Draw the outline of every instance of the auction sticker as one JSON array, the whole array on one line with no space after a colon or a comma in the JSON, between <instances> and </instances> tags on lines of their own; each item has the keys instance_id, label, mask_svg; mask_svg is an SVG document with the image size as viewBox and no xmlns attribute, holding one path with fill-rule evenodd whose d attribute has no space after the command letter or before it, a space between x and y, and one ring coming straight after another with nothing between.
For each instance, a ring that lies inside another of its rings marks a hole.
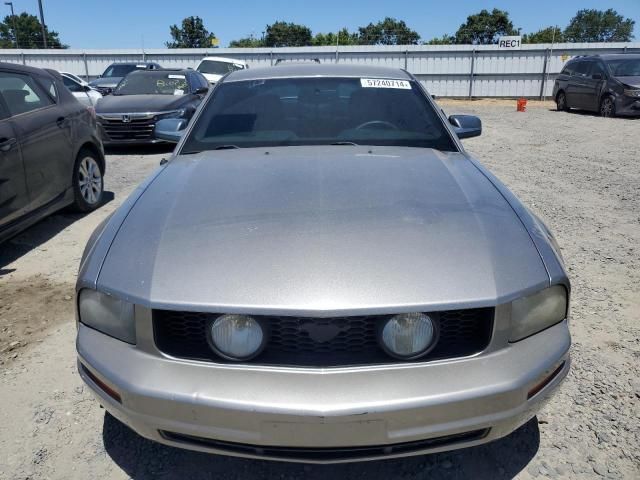
<instances>
[{"instance_id":1,"label":"auction sticker","mask_svg":"<svg viewBox=\"0 0 640 480\"><path fill-rule=\"evenodd\" d=\"M402 80L386 79L377 79L361 78L361 86L365 88L381 88L404 89L411 89L411 84L407 81Z\"/></svg>"}]
</instances>

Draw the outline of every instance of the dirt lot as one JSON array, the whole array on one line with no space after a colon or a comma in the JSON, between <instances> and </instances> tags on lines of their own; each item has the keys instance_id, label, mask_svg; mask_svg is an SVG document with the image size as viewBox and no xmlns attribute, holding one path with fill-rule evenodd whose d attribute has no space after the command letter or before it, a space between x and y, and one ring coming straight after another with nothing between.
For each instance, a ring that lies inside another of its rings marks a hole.
<instances>
[{"instance_id":1,"label":"dirt lot","mask_svg":"<svg viewBox=\"0 0 640 480\"><path fill-rule=\"evenodd\" d=\"M484 119L484 136L466 141L466 146L496 173L522 200L547 221L562 246L574 288L572 300L573 370L559 393L540 416L504 440L474 449L402 460L324 467L280 464L197 454L160 446L144 440L104 414L83 385L75 371L73 307L73 281L84 244L96 224L118 206L138 182L154 169L165 154L161 151L115 152L108 157L107 189L113 193L111 200L97 212L85 217L63 213L47 219L0 248L0 479L82 479L159 478L222 479L365 478L374 480L440 478L640 478L640 192L640 121L601 118L579 113L568 114L551 111L549 103L532 103L527 113L515 113L515 101L443 102L448 113L476 113Z\"/></svg>"}]
</instances>

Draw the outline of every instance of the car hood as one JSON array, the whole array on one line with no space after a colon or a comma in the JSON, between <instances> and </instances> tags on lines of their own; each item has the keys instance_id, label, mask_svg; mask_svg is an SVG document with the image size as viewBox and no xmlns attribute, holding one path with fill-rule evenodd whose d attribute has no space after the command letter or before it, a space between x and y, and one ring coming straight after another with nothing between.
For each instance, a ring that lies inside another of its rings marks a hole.
<instances>
[{"instance_id":1,"label":"car hood","mask_svg":"<svg viewBox=\"0 0 640 480\"><path fill-rule=\"evenodd\" d=\"M89 82L89 85L93 87L108 87L113 88L118 85L118 84L123 77L102 77Z\"/></svg>"},{"instance_id":2,"label":"car hood","mask_svg":"<svg viewBox=\"0 0 640 480\"><path fill-rule=\"evenodd\" d=\"M112 244L97 281L98 288L142 305L158 308L255 313L328 315L352 313L376 313L495 305L549 284L549 277L531 238L506 200L465 155L417 148L330 146L212 151L174 158L133 206Z\"/></svg>"},{"instance_id":3,"label":"car hood","mask_svg":"<svg viewBox=\"0 0 640 480\"><path fill-rule=\"evenodd\" d=\"M96 114L121 113L150 112L160 112L179 108L188 103L188 96L184 95L177 96L171 95L110 95L102 98L97 104L96 109Z\"/></svg>"},{"instance_id":4,"label":"car hood","mask_svg":"<svg viewBox=\"0 0 640 480\"><path fill-rule=\"evenodd\" d=\"M640 88L640 76L619 76L614 78L618 79L617 80L626 85L633 88Z\"/></svg>"}]
</instances>

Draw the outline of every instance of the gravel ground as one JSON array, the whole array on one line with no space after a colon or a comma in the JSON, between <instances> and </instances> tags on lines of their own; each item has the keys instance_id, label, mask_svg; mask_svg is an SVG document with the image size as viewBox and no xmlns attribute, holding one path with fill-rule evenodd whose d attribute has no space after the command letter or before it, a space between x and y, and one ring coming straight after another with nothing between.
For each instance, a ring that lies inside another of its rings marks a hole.
<instances>
[{"instance_id":1,"label":"gravel ground","mask_svg":"<svg viewBox=\"0 0 640 480\"><path fill-rule=\"evenodd\" d=\"M86 218L63 213L47 219L0 248L0 479L134 478L247 479L366 478L371 480L445 478L640 478L640 325L640 184L638 120L603 119L586 114L550 112L549 104L533 104L526 113L515 113L515 102L441 102L448 113L476 113L484 119L484 136L466 141L466 147L492 169L522 200L547 221L561 243L574 288L572 297L573 369L560 391L539 416L505 439L472 449L400 460L323 467L234 459L167 448L142 439L104 413L84 387L75 371L73 307L73 283L82 249L92 229L159 163L163 151L114 152L108 157L107 189L114 193L109 203Z\"/></svg>"}]
</instances>

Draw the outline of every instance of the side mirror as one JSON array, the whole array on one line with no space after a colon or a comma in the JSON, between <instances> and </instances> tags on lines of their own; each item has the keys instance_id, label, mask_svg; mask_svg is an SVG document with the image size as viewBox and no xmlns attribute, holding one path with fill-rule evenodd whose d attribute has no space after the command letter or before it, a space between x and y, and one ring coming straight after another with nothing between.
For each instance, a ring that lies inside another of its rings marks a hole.
<instances>
[{"instance_id":1,"label":"side mirror","mask_svg":"<svg viewBox=\"0 0 640 480\"><path fill-rule=\"evenodd\" d=\"M592 79L597 80L602 80L603 78L602 74L600 73L596 73L592 75Z\"/></svg>"},{"instance_id":2,"label":"side mirror","mask_svg":"<svg viewBox=\"0 0 640 480\"><path fill-rule=\"evenodd\" d=\"M182 134L188 123L186 119L172 118L164 119L158 121L154 129L154 135L157 139L164 140L169 142L176 143L180 140Z\"/></svg>"},{"instance_id":3,"label":"side mirror","mask_svg":"<svg viewBox=\"0 0 640 480\"><path fill-rule=\"evenodd\" d=\"M200 95L205 94L208 92L209 88L207 87L200 87L194 91L195 94Z\"/></svg>"},{"instance_id":4,"label":"side mirror","mask_svg":"<svg viewBox=\"0 0 640 480\"><path fill-rule=\"evenodd\" d=\"M462 139L480 136L482 132L482 123L479 117L468 115L451 115L448 119L459 139Z\"/></svg>"}]
</instances>

